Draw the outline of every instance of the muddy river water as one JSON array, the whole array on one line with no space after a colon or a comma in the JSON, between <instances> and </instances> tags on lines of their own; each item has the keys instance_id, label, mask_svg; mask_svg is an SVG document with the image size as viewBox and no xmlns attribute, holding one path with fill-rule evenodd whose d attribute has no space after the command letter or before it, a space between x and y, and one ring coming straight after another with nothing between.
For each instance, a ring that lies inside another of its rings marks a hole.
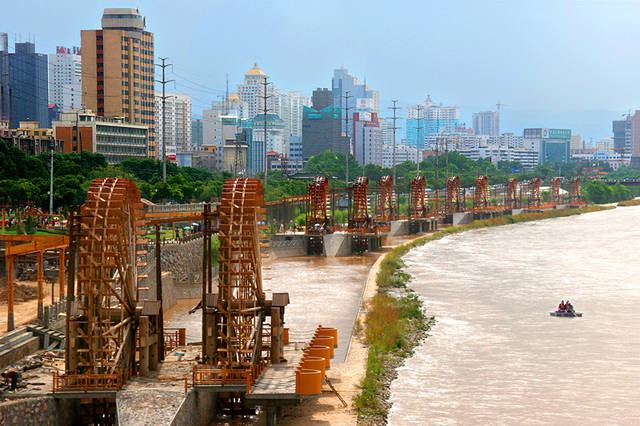
<instances>
[{"instance_id":1,"label":"muddy river water","mask_svg":"<svg viewBox=\"0 0 640 426\"><path fill-rule=\"evenodd\" d=\"M628 207L578 216L473 231L448 237L412 250L404 259L413 278L410 285L424 301L427 311L438 320L428 338L399 371L399 376L391 385L393 407L388 422L393 425L422 424L640 424L640 207ZM585 314L581 319L555 318L548 315L562 300L570 299L576 310Z\"/></svg>"},{"instance_id":2,"label":"muddy river water","mask_svg":"<svg viewBox=\"0 0 640 426\"><path fill-rule=\"evenodd\" d=\"M318 257L306 257L266 260L263 272L265 279L263 286L265 292L289 292L290 304L285 311L285 326L290 328L290 341L295 342L308 342L318 325L338 328L338 347L334 356L336 362L342 362L346 355L354 322L361 304L362 295L370 268L380 253L361 256L332 258ZM201 309L190 315L186 312L198 303L197 299L177 300L176 306L166 316L165 327L186 327L187 342L201 341Z\"/></svg>"}]
</instances>

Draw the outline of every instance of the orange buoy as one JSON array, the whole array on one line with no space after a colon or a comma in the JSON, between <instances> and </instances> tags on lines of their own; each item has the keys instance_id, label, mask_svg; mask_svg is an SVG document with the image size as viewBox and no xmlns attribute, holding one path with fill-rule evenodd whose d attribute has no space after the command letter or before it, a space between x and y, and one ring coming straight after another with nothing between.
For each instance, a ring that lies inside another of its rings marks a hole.
<instances>
[{"instance_id":1,"label":"orange buoy","mask_svg":"<svg viewBox=\"0 0 640 426\"><path fill-rule=\"evenodd\" d=\"M283 339L284 345L288 345L290 343L289 340L289 328L283 328Z\"/></svg>"},{"instance_id":2,"label":"orange buoy","mask_svg":"<svg viewBox=\"0 0 640 426\"><path fill-rule=\"evenodd\" d=\"M322 378L324 375L320 370L310 369L299 367L296 370L296 393L302 395L310 395L321 394L322 390Z\"/></svg>"}]
</instances>

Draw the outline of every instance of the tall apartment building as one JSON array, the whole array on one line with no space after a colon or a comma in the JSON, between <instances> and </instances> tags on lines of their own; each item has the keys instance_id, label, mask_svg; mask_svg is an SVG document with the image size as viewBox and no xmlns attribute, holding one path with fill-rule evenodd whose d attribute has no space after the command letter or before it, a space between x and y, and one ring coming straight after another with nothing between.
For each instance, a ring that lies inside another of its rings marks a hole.
<instances>
[{"instance_id":1,"label":"tall apartment building","mask_svg":"<svg viewBox=\"0 0 640 426\"><path fill-rule=\"evenodd\" d=\"M333 104L333 96L332 91L327 88L318 88L312 92L311 105L314 109L319 110L323 109Z\"/></svg>"},{"instance_id":2,"label":"tall apartment building","mask_svg":"<svg viewBox=\"0 0 640 426\"><path fill-rule=\"evenodd\" d=\"M191 128L192 148L190 149L196 150L200 149L203 143L203 123L201 119L192 120Z\"/></svg>"},{"instance_id":3,"label":"tall apartment building","mask_svg":"<svg viewBox=\"0 0 640 426\"><path fill-rule=\"evenodd\" d=\"M223 145L222 136L222 122L220 117L226 115L227 111L227 103L223 101L212 101L210 110L203 110L203 145L211 146L216 145L221 146Z\"/></svg>"},{"instance_id":4,"label":"tall apartment building","mask_svg":"<svg viewBox=\"0 0 640 426\"><path fill-rule=\"evenodd\" d=\"M59 112L64 113L74 110L81 109L82 102L81 81L82 77L81 58L81 49L77 47L69 48L58 46L55 54L48 54L49 64L48 74L49 92L49 103L57 105Z\"/></svg>"},{"instance_id":5,"label":"tall apartment building","mask_svg":"<svg viewBox=\"0 0 640 426\"><path fill-rule=\"evenodd\" d=\"M47 70L48 62L46 54L35 53L35 44L27 42L23 43L15 43L14 53L8 53L8 36L3 32L0 36L0 120L10 120L9 128L18 128L20 121L37 121L44 127L50 127L48 116L48 74Z\"/></svg>"},{"instance_id":6,"label":"tall apartment building","mask_svg":"<svg viewBox=\"0 0 640 426\"><path fill-rule=\"evenodd\" d=\"M500 122L499 111L483 111L476 113L474 113L472 117L473 121L473 130L476 135L499 136L500 132Z\"/></svg>"},{"instance_id":7,"label":"tall apartment building","mask_svg":"<svg viewBox=\"0 0 640 426\"><path fill-rule=\"evenodd\" d=\"M149 127L149 143L148 152L150 157L158 158L159 154L154 119L154 34L145 30L145 19L137 9L123 8L104 9L102 20L102 30L81 30L83 106L96 112L98 116L111 117L122 117L126 122Z\"/></svg>"},{"instance_id":8,"label":"tall apartment building","mask_svg":"<svg viewBox=\"0 0 640 426\"><path fill-rule=\"evenodd\" d=\"M624 157L629 157L631 152L631 115L626 115L626 118L623 120L615 120L612 122L612 126L614 141L614 151Z\"/></svg>"},{"instance_id":9,"label":"tall apartment building","mask_svg":"<svg viewBox=\"0 0 640 426\"><path fill-rule=\"evenodd\" d=\"M348 108L349 120L351 121L354 113L356 112L356 108L360 109L360 112L372 112L379 113L379 92L375 90L370 90L366 83L360 85L357 78L349 74L347 69L342 68L334 70L332 81L332 87L333 105L341 109L342 131L346 131L347 102L344 96L349 92ZM362 110L362 105L366 105L367 111Z\"/></svg>"},{"instance_id":10,"label":"tall apartment building","mask_svg":"<svg viewBox=\"0 0 640 426\"><path fill-rule=\"evenodd\" d=\"M341 116L340 108L336 106L332 105L321 110L317 110L306 106L303 111L302 141L303 147L303 159L308 159L313 156L329 150L339 153L345 154L349 151L348 140L342 131L340 122Z\"/></svg>"},{"instance_id":11,"label":"tall apartment building","mask_svg":"<svg viewBox=\"0 0 640 426\"><path fill-rule=\"evenodd\" d=\"M361 165L373 164L382 166L383 162L383 145L381 129L378 121L378 117L376 113L362 112L356 112L353 117L354 118L352 136L353 153L357 162Z\"/></svg>"},{"instance_id":12,"label":"tall apartment building","mask_svg":"<svg viewBox=\"0 0 640 426\"><path fill-rule=\"evenodd\" d=\"M246 103L247 113L247 118L252 119L258 114L262 114L264 107L264 80L269 77L258 67L257 63L254 63L254 67L245 74L243 84L238 86L238 96L241 102ZM269 112L273 112L274 102L273 91L274 93L273 84L267 85L267 96L271 96L267 100L267 108Z\"/></svg>"},{"instance_id":13,"label":"tall apartment building","mask_svg":"<svg viewBox=\"0 0 640 426\"><path fill-rule=\"evenodd\" d=\"M157 134L159 152L162 152L162 142L166 142L166 156L172 161L176 159L176 154L188 151L192 149L192 123L191 119L192 109L190 96L186 94L174 94L166 93L165 106L165 115L162 114L162 93L155 92L155 123Z\"/></svg>"},{"instance_id":14,"label":"tall apartment building","mask_svg":"<svg viewBox=\"0 0 640 426\"><path fill-rule=\"evenodd\" d=\"M640 168L640 110L636 110L634 114L629 117L631 124L630 159L630 163L629 163L631 167Z\"/></svg>"},{"instance_id":15,"label":"tall apartment building","mask_svg":"<svg viewBox=\"0 0 640 426\"><path fill-rule=\"evenodd\" d=\"M439 105L432 101L429 95L422 104L418 105L408 106L406 111L407 115L406 124L406 140L409 145L416 146L420 139L420 147L424 147L424 141L425 137L438 135L442 133L450 133L455 131L459 127L460 115L460 111L459 106L444 106L441 102Z\"/></svg>"},{"instance_id":16,"label":"tall apartment building","mask_svg":"<svg viewBox=\"0 0 640 426\"><path fill-rule=\"evenodd\" d=\"M297 91L292 91L286 92L280 89L276 89L274 92L274 108L273 113L277 114L285 123L285 131L288 137L291 136L301 136L302 132L302 123L303 107L310 106L311 100L309 96L302 95Z\"/></svg>"},{"instance_id":17,"label":"tall apartment building","mask_svg":"<svg viewBox=\"0 0 640 426\"><path fill-rule=\"evenodd\" d=\"M380 125L381 132L383 144L388 145L392 145L394 136L393 133L393 121L389 119L381 118L379 116L378 121Z\"/></svg>"}]
</instances>

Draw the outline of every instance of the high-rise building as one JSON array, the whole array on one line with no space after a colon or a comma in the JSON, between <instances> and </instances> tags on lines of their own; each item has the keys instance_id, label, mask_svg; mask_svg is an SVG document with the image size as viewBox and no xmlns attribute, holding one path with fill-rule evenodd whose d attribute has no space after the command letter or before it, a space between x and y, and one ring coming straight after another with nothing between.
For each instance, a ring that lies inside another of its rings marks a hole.
<instances>
[{"instance_id":1,"label":"high-rise building","mask_svg":"<svg viewBox=\"0 0 640 426\"><path fill-rule=\"evenodd\" d=\"M317 110L321 110L333 104L333 96L332 91L327 88L318 88L312 92L312 96L311 103L312 108Z\"/></svg>"},{"instance_id":2,"label":"high-rise building","mask_svg":"<svg viewBox=\"0 0 640 426\"><path fill-rule=\"evenodd\" d=\"M50 127L48 115L48 66L47 55L35 53L35 44L27 42L23 43L15 43L14 53L8 53L8 37L4 32L0 37L0 120L10 120L10 128L17 128L20 121L36 121L45 127Z\"/></svg>"},{"instance_id":3,"label":"high-rise building","mask_svg":"<svg viewBox=\"0 0 640 426\"><path fill-rule=\"evenodd\" d=\"M123 117L126 122L149 127L149 147L148 152L150 157L159 158L159 153L154 118L154 78L155 74L154 55L154 34L145 30L146 23L144 18L137 9L121 8L104 9L102 20L102 30L81 30L82 72L82 97L84 107L95 111L98 116L111 117Z\"/></svg>"},{"instance_id":4,"label":"high-rise building","mask_svg":"<svg viewBox=\"0 0 640 426\"><path fill-rule=\"evenodd\" d=\"M383 144L391 146L393 143L393 124L392 120L387 119L378 117L378 121L380 126Z\"/></svg>"},{"instance_id":5,"label":"high-rise building","mask_svg":"<svg viewBox=\"0 0 640 426\"><path fill-rule=\"evenodd\" d=\"M203 123L201 119L192 120L191 128L192 128L191 134L192 140L192 150L199 150L203 143Z\"/></svg>"},{"instance_id":6,"label":"high-rise building","mask_svg":"<svg viewBox=\"0 0 640 426\"><path fill-rule=\"evenodd\" d=\"M375 90L370 90L366 84L358 84L358 79L348 73L347 69L342 68L334 70L332 81L332 87L333 105L341 109L342 128L342 132L346 132L346 125L347 103L345 98L347 90L349 93L348 107L349 121L358 108L359 112L372 112L379 113L379 93ZM362 108L366 107L366 111Z\"/></svg>"},{"instance_id":7,"label":"high-rise building","mask_svg":"<svg viewBox=\"0 0 640 426\"><path fill-rule=\"evenodd\" d=\"M82 100L81 85L82 72L81 65L81 50L77 47L69 48L58 46L55 54L48 54L49 64L48 75L49 91L49 103L57 105L60 112L67 112L81 109Z\"/></svg>"},{"instance_id":8,"label":"high-rise building","mask_svg":"<svg viewBox=\"0 0 640 426\"><path fill-rule=\"evenodd\" d=\"M538 152L538 164L549 163L568 162L570 158L570 151L571 129L531 128L525 128L523 132L524 138L532 145L528 146Z\"/></svg>"},{"instance_id":9,"label":"high-rise building","mask_svg":"<svg viewBox=\"0 0 640 426\"><path fill-rule=\"evenodd\" d=\"M267 114L267 118L266 122L267 128L267 141L266 146L267 152L274 152L279 154L288 155L288 147L285 135L286 125L284 121L279 118L277 114ZM252 142L264 142L264 136L265 122L263 117L258 116L252 120Z\"/></svg>"},{"instance_id":10,"label":"high-rise building","mask_svg":"<svg viewBox=\"0 0 640 426\"><path fill-rule=\"evenodd\" d=\"M382 166L383 162L382 141L382 134L376 113L362 112L356 112L353 117L354 118L352 136L353 154L357 162L361 165L373 164Z\"/></svg>"},{"instance_id":11,"label":"high-rise building","mask_svg":"<svg viewBox=\"0 0 640 426\"><path fill-rule=\"evenodd\" d=\"M252 119L258 114L263 114L264 110L264 80L269 77L258 67L257 63L254 63L254 67L245 74L243 84L238 86L238 96L241 102L246 103L247 113L247 118ZM267 87L267 106L268 112L273 112L273 104L274 100L273 93L274 89L272 84L268 84Z\"/></svg>"},{"instance_id":12,"label":"high-rise building","mask_svg":"<svg viewBox=\"0 0 640 426\"><path fill-rule=\"evenodd\" d=\"M614 136L614 151L619 154L623 156L629 156L631 151L631 116L627 114L625 120L614 120L612 123L612 128Z\"/></svg>"},{"instance_id":13,"label":"high-rise building","mask_svg":"<svg viewBox=\"0 0 640 426\"><path fill-rule=\"evenodd\" d=\"M640 110L636 110L634 114L629 117L631 124L631 130L630 153L630 163L629 163L631 167L640 168Z\"/></svg>"},{"instance_id":14,"label":"high-rise building","mask_svg":"<svg viewBox=\"0 0 640 426\"><path fill-rule=\"evenodd\" d=\"M285 122L285 134L287 145L290 136L302 136L302 123L303 107L310 106L310 97L302 95L297 91L291 91L287 92L277 88L274 92L274 107L272 112L279 116Z\"/></svg>"},{"instance_id":15,"label":"high-rise building","mask_svg":"<svg viewBox=\"0 0 640 426\"><path fill-rule=\"evenodd\" d=\"M439 105L432 101L429 95L421 105L407 106L406 133L406 140L408 145L416 146L419 139L421 149L424 145L424 138L431 136L436 136L442 133L452 133L459 127L460 113L459 106L443 106L441 102Z\"/></svg>"},{"instance_id":16,"label":"high-rise building","mask_svg":"<svg viewBox=\"0 0 640 426\"><path fill-rule=\"evenodd\" d=\"M192 149L191 128L191 100L189 95L185 94L174 94L166 93L164 118L162 112L162 94L156 91L155 96L155 123L159 145L158 146L159 151L162 152L162 142L165 141L167 158L174 161L178 152L185 152Z\"/></svg>"},{"instance_id":17,"label":"high-rise building","mask_svg":"<svg viewBox=\"0 0 640 426\"><path fill-rule=\"evenodd\" d=\"M227 107L227 103L223 101L212 101L212 106L210 110L203 110L203 145L217 145L222 146L222 122L220 118L221 116L226 115Z\"/></svg>"},{"instance_id":18,"label":"high-rise building","mask_svg":"<svg viewBox=\"0 0 640 426\"><path fill-rule=\"evenodd\" d=\"M481 111L473 114L473 130L476 135L499 136L500 132L500 122L499 111Z\"/></svg>"},{"instance_id":19,"label":"high-rise building","mask_svg":"<svg viewBox=\"0 0 640 426\"><path fill-rule=\"evenodd\" d=\"M303 114L303 123L302 128L303 158L306 160L327 150L345 154L349 151L348 140L342 131L341 126L341 109L333 104L319 111L309 107L304 107Z\"/></svg>"},{"instance_id":20,"label":"high-rise building","mask_svg":"<svg viewBox=\"0 0 640 426\"><path fill-rule=\"evenodd\" d=\"M582 137L580 134L573 134L571 135L570 144L570 150L573 151L580 150L583 148L583 144Z\"/></svg>"}]
</instances>

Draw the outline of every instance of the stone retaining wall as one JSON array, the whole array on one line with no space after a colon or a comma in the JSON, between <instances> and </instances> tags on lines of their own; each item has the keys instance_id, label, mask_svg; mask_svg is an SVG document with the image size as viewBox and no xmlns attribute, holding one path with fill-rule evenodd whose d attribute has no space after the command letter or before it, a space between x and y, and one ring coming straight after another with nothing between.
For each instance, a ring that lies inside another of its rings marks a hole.
<instances>
[{"instance_id":1,"label":"stone retaining wall","mask_svg":"<svg viewBox=\"0 0 640 426\"><path fill-rule=\"evenodd\" d=\"M48 425L54 426L58 424L57 414L58 411L56 401L52 398L43 397L41 398L29 398L9 401L0 404L0 425L39 425L43 426Z\"/></svg>"}]
</instances>

